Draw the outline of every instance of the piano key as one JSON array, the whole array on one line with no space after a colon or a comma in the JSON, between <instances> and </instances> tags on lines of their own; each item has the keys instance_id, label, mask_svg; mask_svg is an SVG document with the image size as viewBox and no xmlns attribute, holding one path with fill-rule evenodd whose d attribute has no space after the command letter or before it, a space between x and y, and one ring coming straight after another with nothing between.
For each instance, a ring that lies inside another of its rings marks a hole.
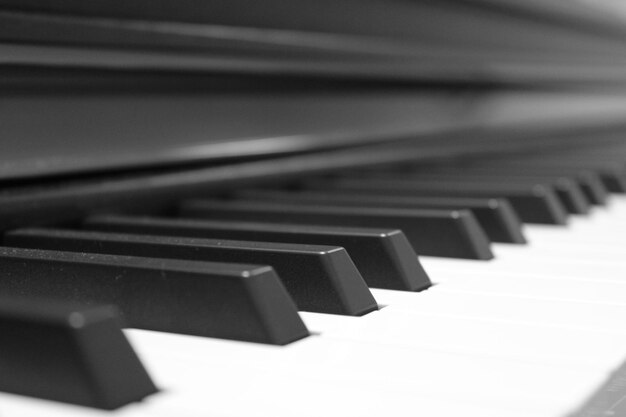
<instances>
[{"instance_id":1,"label":"piano key","mask_svg":"<svg viewBox=\"0 0 626 417\"><path fill-rule=\"evenodd\" d=\"M375 343L383 338L386 343L407 348L443 350L497 356L559 366L586 367L593 365L595 355L603 357L595 360L606 366L618 364L624 357L622 344L626 339L623 332L604 331L574 326L558 326L551 323L544 324L527 321L518 321L495 317L484 318L451 314L421 313L391 305L369 320L367 328L349 327L324 331L323 335L354 341ZM440 335L442 328L455 330ZM420 332L413 332L409 329L418 327Z\"/></svg>"},{"instance_id":2,"label":"piano key","mask_svg":"<svg viewBox=\"0 0 626 417\"><path fill-rule=\"evenodd\" d=\"M157 389L121 330L117 310L111 306L82 307L65 303L57 303L42 299L1 296L0 301L0 366L2 373L0 380L0 391L104 409L114 409L156 393Z\"/></svg>"},{"instance_id":3,"label":"piano key","mask_svg":"<svg viewBox=\"0 0 626 417\"><path fill-rule=\"evenodd\" d=\"M626 304L595 303L564 299L550 299L503 293L469 293L462 291L446 291L446 285L436 285L423 295L418 303L411 297L407 297L403 294L387 290L375 290L376 297L382 303L412 314L423 314L448 317L473 318L488 320L504 320L513 322L555 326L589 330L595 332L626 333L622 319L626 314Z\"/></svg>"},{"instance_id":4,"label":"piano key","mask_svg":"<svg viewBox=\"0 0 626 417\"><path fill-rule=\"evenodd\" d=\"M602 163L577 160L563 160L558 158L553 160L541 159L532 159L515 161L511 161L511 165L515 167L526 168L529 172L533 172L537 169L544 170L551 169L555 172L561 172L575 170L590 170L598 174L606 188L611 192L616 193L626 193L626 171L623 165L619 163Z\"/></svg>"},{"instance_id":5,"label":"piano key","mask_svg":"<svg viewBox=\"0 0 626 417\"><path fill-rule=\"evenodd\" d=\"M314 337L278 350L262 350L257 346L241 346L233 342L189 339L176 335L165 337L157 333L133 330L130 335L142 355L150 359L149 363L160 370L159 378L171 382L171 390L176 393L178 401L151 403L146 404L145 415L160 409L164 416L173 411L217 415L242 415L248 409L243 401L233 401L243 390L247 402L252 400L263 416L290 415L307 401L313 391L326 401L317 401L298 415L311 416L344 412L349 415L356 410L360 415L373 416L389 411L395 416L412 416L416 409L434 412L427 415L446 417L457 413L481 416L533 416L546 414L545 407L556 408L565 407L586 394L599 380L597 373L576 367L552 366L484 355L404 347L387 343L369 344L337 337ZM199 401L207 390L227 393L211 401ZM197 369L211 369L224 377L217 381ZM278 405L268 392L282 392L285 397ZM414 375L429 375L411 384ZM547 376L534 384L537 375ZM268 389L259 389L262 382ZM365 394L370 400L361 401ZM214 355L205 355L210 350ZM416 355L424 360L415 360ZM329 373L337 378L328 378Z\"/></svg>"},{"instance_id":6,"label":"piano key","mask_svg":"<svg viewBox=\"0 0 626 417\"><path fill-rule=\"evenodd\" d=\"M417 253L438 256L457 257L486 260L492 258L488 239L472 214L468 211L401 209L349 207L319 205L306 207L298 205L264 203L248 201L191 200L182 203L180 207L180 216L188 218L195 218L252 221L267 221L294 224L330 225L368 227L397 228L402 230Z\"/></svg>"},{"instance_id":7,"label":"piano key","mask_svg":"<svg viewBox=\"0 0 626 417\"><path fill-rule=\"evenodd\" d=\"M553 186L564 208L571 214L589 214L591 207L591 202L583 190L578 184L577 182L567 177L560 177L548 183ZM510 178L506 177L506 181L510 181ZM538 179L538 181L542 181L542 179ZM544 178L543 181L547 181Z\"/></svg>"},{"instance_id":8,"label":"piano key","mask_svg":"<svg viewBox=\"0 0 626 417\"><path fill-rule=\"evenodd\" d=\"M562 260L559 265L545 262L545 259L539 259L535 262L543 268L542 272L536 269L519 267L515 269L520 263L505 262L494 269L475 269L465 263L453 265L444 265L433 258L426 263L435 279L435 286L440 286L443 292L460 292L470 294L488 294L526 298L538 298L544 300L567 301L580 303L624 305L624 294L626 289L615 273L618 269L607 270L606 278L600 276L593 278L586 276L587 271L572 273L562 267ZM570 269L575 269L578 265L574 264Z\"/></svg>"},{"instance_id":9,"label":"piano key","mask_svg":"<svg viewBox=\"0 0 626 417\"><path fill-rule=\"evenodd\" d=\"M494 177L506 176L508 178L518 178L522 179L547 177L552 178L565 176L577 182L588 200L594 205L606 205L608 197L608 191L597 173L591 170L556 170L550 167L534 167L530 172L526 169L518 166L500 165L492 163L488 165L479 165L471 164L458 166L435 168L435 172L454 173L463 174L468 173L475 174L488 175Z\"/></svg>"},{"instance_id":10,"label":"piano key","mask_svg":"<svg viewBox=\"0 0 626 417\"><path fill-rule=\"evenodd\" d=\"M357 368L357 362L351 355L358 355L362 359L368 357L372 360L371 358L389 358L387 360L375 365L377 370L376 375L384 375L380 386L377 386L375 381L367 381L367 385L362 385L358 388L365 390L360 393L367 392L373 394L377 392L385 398L387 405L390 406L390 400L388 396L383 394L379 391L385 383L393 382L391 383L397 383L399 388L401 386L401 382L406 380L401 376L410 374L407 370L407 368L402 368L401 364L407 360L411 363L406 366L415 366L415 372L419 372L418 368L422 368L422 372L426 372L424 362L428 362L428 359L432 359L435 363L432 364L433 368L442 367L441 372L435 376L424 381L424 384L430 384L426 391L434 395L441 395L441 399L446 394L451 395L449 390L445 390L446 385L444 375L440 374L442 372L446 374L445 376L450 378L454 381L456 381L454 386L459 389L461 388L463 384L453 377L453 372L458 371L461 376L466 375L467 369L463 366L464 372L459 371L460 368L450 365L453 364L457 364L460 358L454 359L456 355L446 356L448 361L440 360L433 360L437 356L432 356L432 350L430 351L416 347L412 344L410 348L405 347L402 350L401 345L397 344L392 346L390 341L385 342L385 338L371 344L357 343L347 343L345 338L340 341L339 342L340 334L335 335L329 335L334 339L329 339L327 332L322 331L322 335L311 342L307 341L303 344L301 344L290 346L289 350L280 352L280 356L275 357L276 362L270 360L271 366L267 364L267 371L274 375L278 372L274 367L274 365L278 365L279 361L290 363L293 353L293 361L298 360L295 358L301 358L308 357L309 361L306 361L308 380L315 377L320 379L321 383L323 380L323 373L336 366L346 371L341 373L341 385L348 385L345 378L350 378L356 380L359 378L363 378L363 375L372 371L370 367L363 369L362 365L360 372ZM483 377L485 372L490 373L492 370L499 369L505 372L511 372L507 377L498 380L516 380L515 375L520 375L516 372L512 372L512 369L506 365L507 361L500 361L489 357L489 355L485 353L480 354L476 353L472 357L464 356L465 364L478 360L481 366L485 368L481 373L479 370L480 378L475 379L476 384ZM465 388L475 390L486 403L489 398L499 398L498 394L494 394L493 389L495 389L492 379L490 386L486 381L490 378L486 378L483 383L479 386L474 385L470 388ZM535 366L532 367L532 372L528 373L529 381L533 379L531 375L535 375L535 379L539 375L544 375L547 373L553 376L562 368L558 368L555 370L552 365L548 368L543 367L539 368ZM247 368L249 370L251 365L257 365L263 360L266 364L268 361L268 352L259 353L259 362L251 360L251 363L239 364L242 370ZM528 336L536 331L534 328L526 326L526 327L513 324L514 329L509 330L519 332L525 329L527 332L523 334L530 340L533 340ZM568 401L572 401L571 391L567 390L562 391L560 387L556 392L551 392L553 400L557 392L561 394L561 401L565 401L568 397ZM291 372L282 378L276 378L274 383L280 386L288 386L286 381L292 381L294 376ZM238 358L250 360L250 352L246 351L238 355L231 356L233 363ZM346 368L340 363L342 359L351 361L353 366ZM302 389L302 385L298 384L298 387L292 387L288 392L294 392L294 395L298 395L297 391ZM306 345L312 348L306 351L306 353L303 351L296 352L291 348L298 349L305 347ZM425 361L420 361L410 360L410 357L414 357L418 354L420 358L425 359ZM223 346L224 352L228 349L237 349L237 347ZM455 324L462 326L465 321L457 320L456 319ZM534 391L536 387L531 384L534 396L542 390ZM523 361L524 365L528 367L528 358L523 359L518 359ZM531 407L538 407L537 401L531 401ZM561 361L565 364L569 363L570 372L572 367L572 362ZM497 326L491 329L492 330L502 329L503 325ZM557 338L557 335L550 337L546 343L550 343L553 338ZM428 343L431 339L422 339L422 343ZM465 398L470 395L466 392L460 397ZM213 362L204 364L207 367L211 367ZM510 389L506 389L507 394L504 395L511 395ZM415 343L419 341L419 335L416 335ZM525 393L529 393L529 389L521 389ZM499 344L494 345L497 353ZM544 330L545 335L549 335L549 331ZM574 346L573 349L580 351L578 347ZM150 345L155 345L154 340L151 341ZM517 353L524 353L521 348ZM538 349L542 343L537 343L537 347ZM448 381L447 387L450 387L450 381ZM315 347L313 348L310 343L314 343ZM357 350L350 353L351 349L355 349ZM313 314L306 314L307 318ZM409 326L409 320L407 320L406 325ZM591 360L593 359L587 356L587 360ZM326 380L325 384L329 384L329 380ZM571 336L575 336L575 333L570 333ZM441 324L445 322L438 322L435 324ZM599 341L596 345L602 345ZM449 349L445 353L450 354ZM522 365L517 369L523 369ZM582 375L578 375L578 378L582 378ZM406 385L403 389L409 389ZM294 405L298 403L298 401L294 401ZM372 318L370 314L367 319ZM398 326L398 328L405 328L402 326ZM401 373L400 369L405 369ZM259 371L259 375L264 372ZM585 381L589 384L589 379ZM494 387L490 389L485 389L489 387ZM564 391L565 391L570 395L566 395ZM366 329L359 328L361 331ZM460 353L457 349L456 354ZM442 351L437 352L441 355ZM424 391L418 390L423 394ZM146 340L146 346L149 344ZM414 400L415 396L410 398ZM510 400L512 398L508 397L506 398ZM559 336L563 333L559 332ZM380 347L377 351L376 347ZM284 357L288 354L288 358ZM388 365L387 369L384 365ZM301 367L298 371L302 371ZM337 375L337 373L333 373L333 375ZM414 388L412 384L410 388ZM580 394L585 396L585 393ZM445 361L448 365L444 364ZM350 319L348 316L346 319ZM469 342L473 342L471 339ZM164 362L168 362L166 359ZM227 365L225 365L225 371ZM233 370L228 366L229 369ZM506 371L503 370L505 367ZM508 405L511 406L510 402ZM321 315L316 315L317 317ZM556 353L556 348L554 352ZM324 369L319 369L321 367ZM566 385L571 386L571 384ZM603 361L604 359L599 360Z\"/></svg>"},{"instance_id":11,"label":"piano key","mask_svg":"<svg viewBox=\"0 0 626 417\"><path fill-rule=\"evenodd\" d=\"M258 389L258 384L265 379L272 389L286 394L281 408L272 407L267 398L263 403L265 415L288 415L313 392L326 394L339 402L314 406L316 412L324 410L334 415L336 405L347 411L352 405L345 398L346 390L357 398L366 394L381 408L373 413L371 401L357 403L362 415L373 416L384 410L395 410L398 405L403 412L394 415L409 416L424 399L430 407L433 397L443 405L453 396L455 404L509 409L538 411L547 404L571 404L574 394L585 395L585 391L597 381L579 367L551 366L544 364L452 351L438 351L389 343L369 344L353 340L342 340L338 337L312 338L277 352L260 351L254 346L245 350L232 343L213 343L207 346L204 341L164 339L157 334L133 331L134 341L148 353L155 365L161 363L164 379L169 380L189 400L199 396L209 387L221 388L225 391L244 386L254 392L267 391ZM170 352L183 351L198 354L209 349L216 354L201 361L203 367L224 374L224 380L217 382L190 370L184 379L181 369L192 368L192 361L180 358ZM214 401L196 404L197 409L217 412L212 406L220 404L226 415L234 415L245 410L242 404L228 404L222 398ZM538 375L549 375L548 381L537 382L541 387L531 384L524 389ZM410 383L413 375L428 375L428 378L417 378L416 385ZM507 387L496 388L494 381L507 381ZM300 369L290 366L306 357ZM258 377L246 378L253 366ZM168 349L155 351L158 345L166 345ZM307 378L298 377L298 371L305 372ZM556 382L549 393L544 390ZM328 373L335 375L336 379L328 379ZM424 359L415 361L415 354ZM367 375L377 375L381 378L372 378ZM436 413L442 417L450 414ZM446 396L446 384L449 389Z\"/></svg>"},{"instance_id":12,"label":"piano key","mask_svg":"<svg viewBox=\"0 0 626 417\"><path fill-rule=\"evenodd\" d=\"M491 241L495 242L516 243L527 243L521 230L521 224L515 212L508 201L504 199L486 198L481 199L476 198L418 197L388 196L381 198L374 193L343 192L321 191L313 191L291 192L268 190L248 190L235 194L246 199L254 199L274 201L286 201L290 203L309 204L327 204L351 206L400 208L405 209L441 209L460 210L467 209L472 212Z\"/></svg>"},{"instance_id":13,"label":"piano key","mask_svg":"<svg viewBox=\"0 0 626 417\"><path fill-rule=\"evenodd\" d=\"M496 320L481 320L480 325L464 330L472 320L458 317L447 319L432 318L414 311L404 319L405 307L391 305L361 318L303 313L304 319L311 329L321 334L281 348L136 330L126 331L158 380L163 382L164 393L128 413L132 415L168 415L172 413L231 415L245 414L249 408L240 400L242 391L246 393L246 403L254 400L260 416L292 415L314 392L336 401L331 404L314 402L304 415L310 416L341 411L351 412L357 408L362 415L377 415L392 410L394 415L409 417L417 408L431 415L445 417L462 413L483 416L510 416L565 415L602 383L617 363L610 364L616 353L605 348L621 344L602 335L605 329L593 332L579 328L568 333L545 326L518 323L513 316L499 326ZM43 411L50 415L50 407L0 396L3 412ZM509 343L500 343L496 338L504 332L517 333L514 341L524 340L519 349L508 351ZM590 220L586 218L572 222L575 241L583 241L584 235L579 235L578 224ZM369 320L383 311L389 316L368 330ZM84 416L66 408L53 408L57 416ZM425 326L434 339L427 339L414 330L416 325ZM545 308L547 324L554 325L556 310ZM205 401L207 391L218 391L224 393L209 402ZM268 392L284 393L284 400L278 405ZM331 332L314 324L322 322L337 323ZM572 235L564 229L541 227L555 234ZM401 331L414 334L413 338L403 340L395 335ZM558 338L565 334L572 344L565 348ZM525 263L541 271L541 261ZM483 272L488 271L493 264L466 262L484 265ZM402 321L385 330L384 323ZM396 295L418 295L390 291L383 292ZM488 339L482 342L476 334L487 335ZM358 402L365 396L372 399L364 404ZM464 333L457 338L452 337L460 328ZM444 282L432 289L445 289ZM382 332L377 341L373 336L376 332ZM416 380L412 375L427 375ZM488 349L480 348L491 341ZM539 226L530 226L531 233ZM373 372L378 378L368 378ZM261 383L268 389L258 389ZM535 280L525 287L533 287Z\"/></svg>"},{"instance_id":14,"label":"piano key","mask_svg":"<svg viewBox=\"0 0 626 417\"><path fill-rule=\"evenodd\" d=\"M202 336L225 338L271 344L285 344L307 336L308 332L297 312L296 307L271 267L147 258L126 256L0 247L0 267L4 273L0 283L0 295L44 297L89 304L108 303L118 306L126 325L132 327Z\"/></svg>"},{"instance_id":15,"label":"piano key","mask_svg":"<svg viewBox=\"0 0 626 417\"><path fill-rule=\"evenodd\" d=\"M480 174L476 174L465 172L461 174L446 173L416 172L417 173L389 174L374 174L373 178L380 178L387 179L431 181L437 183L441 183L444 187L446 182L475 184L491 184L495 186L513 183L531 185L548 185L552 187L566 210L572 214L587 214L590 209L590 204L577 182L565 176L553 177L535 177L531 176L523 177L509 176L505 174L494 176Z\"/></svg>"},{"instance_id":16,"label":"piano key","mask_svg":"<svg viewBox=\"0 0 626 417\"><path fill-rule=\"evenodd\" d=\"M54 229L19 229L5 234L4 243L11 246L38 249L49 249L66 251L141 256L151 258L240 263L270 265L276 272L300 310L353 315L361 315L377 309L377 305L361 276L345 250L339 247L310 245L176 237L120 234L101 232Z\"/></svg>"},{"instance_id":17,"label":"piano key","mask_svg":"<svg viewBox=\"0 0 626 417\"><path fill-rule=\"evenodd\" d=\"M602 206L607 204L608 196L608 190L597 173L589 170L582 170L577 173L575 177L590 202L594 205L600 205Z\"/></svg>"},{"instance_id":18,"label":"piano key","mask_svg":"<svg viewBox=\"0 0 626 417\"><path fill-rule=\"evenodd\" d=\"M290 243L339 246L345 248L369 287L416 291L424 289L431 285L430 279L422 267L413 249L403 233L398 230L388 229L356 228L266 223L236 222L120 216L92 216L83 223L85 229L115 232L173 236Z\"/></svg>"},{"instance_id":19,"label":"piano key","mask_svg":"<svg viewBox=\"0 0 626 417\"><path fill-rule=\"evenodd\" d=\"M361 180L343 179L332 183L326 182L310 184L316 189L331 189L343 191L378 193L381 197L388 196L422 197L447 196L459 197L506 198L511 203L523 222L545 224L563 225L567 223L567 215L551 186L539 185L532 186L516 184L501 185L497 186L479 184L469 185L460 183L456 184L447 183L443 185L428 181L410 180L390 180L378 179L365 181Z\"/></svg>"},{"instance_id":20,"label":"piano key","mask_svg":"<svg viewBox=\"0 0 626 417\"><path fill-rule=\"evenodd\" d=\"M581 244L584 240L584 245L592 252L596 248L608 245L614 249L619 249L625 241L626 231L624 219L618 215L614 209L616 205L612 204L607 209L603 210L601 218L595 217L591 219L594 221L580 221L583 219L576 219L570 227L570 231L577 233L576 236L559 234L545 228L534 227L528 230L538 243L537 246L546 247L557 247L563 244ZM626 208L621 205L621 209ZM584 233L584 238L580 237Z\"/></svg>"},{"instance_id":21,"label":"piano key","mask_svg":"<svg viewBox=\"0 0 626 417\"><path fill-rule=\"evenodd\" d=\"M233 370L235 376L244 375L249 375L252 366L261 366L261 363L265 363L267 367L262 371L257 369L256 375L267 375L263 371L267 372L274 376L278 371L283 377L276 377L269 382L274 387L284 387L290 393L294 392L294 396L300 400L302 399L297 392L303 389L304 380L295 386L292 382L296 376L291 373L282 374L281 370L276 370L275 366L285 362L289 364L293 363L297 363L304 358L309 358L304 365L307 369L308 381L314 375L319 378L320 384L330 384L327 379L324 383L322 377L324 372L328 373L333 367L338 365L342 371L340 379L341 383L347 385L346 378L350 378L356 382L357 378L361 377L362 373L357 371L357 361L348 355L351 349L356 349L360 359L367 358L382 358L387 356L388 360L384 362L389 366L386 368L381 365L376 365L377 375L385 375L384 382L388 384L391 380L394 388L409 389L408 387L401 388L403 379L398 379L403 375L407 375L406 367L402 368L401 364L418 354L420 358L428 358L433 362L431 365L434 370L437 367L441 367L440 373L435 377L427 379L423 384L430 384L428 388L425 388L427 393L434 395L441 401L446 392L450 395L449 390L445 391L445 386L450 387L450 382L446 385L444 377L453 378L455 390L462 388L462 383L453 377L453 371L457 371L459 376L468 375L469 370L466 367L468 362L474 363L478 361L477 366L485 368L481 371L477 371L481 377L474 379L474 385L470 388L466 388L477 391L469 393L465 392L460 398L468 399L471 394L478 394L481 399L480 404L486 404L494 398L500 398L498 394L494 393L493 378L490 385L487 381L491 379L486 377L485 374L486 373L493 377L492 371L498 369L504 372L498 381L507 380L515 381L517 376L523 375L518 372L525 367L524 366L528 367L528 358L524 359L523 366L518 365L516 368L506 365L512 363L509 361L504 361L487 357L487 355L479 355L458 357L458 349L456 354L450 354L449 350L444 353L440 351L436 353L445 356L440 356L440 360L434 359L439 356L432 355L432 350L422 349L412 345L410 349L406 348L402 349L397 346L393 347L389 346L389 341L385 342L383 346L376 350L373 345L366 345L362 343L350 343L343 341L338 343L337 339L340 335L332 341L324 337L324 332L320 337L312 338L319 342L305 352L301 350L296 353L292 350L283 350L279 353L274 354L270 356L270 352L258 352L258 361L251 360L250 356L254 354L248 349L243 350L233 345L227 345L215 346L214 344L209 347L202 345L196 345L197 352L205 352L208 348L213 352L223 352L223 355L219 354L215 355L219 358L226 358L221 361L226 362L220 370L230 382L228 375L233 375ZM163 379L171 381L177 387L179 392L188 392L188 397L184 397L190 399L202 392L194 385L199 385L206 389L206 385L198 384L198 381L206 381L210 384L210 380L204 379L199 375L193 382L189 380L191 376L187 373L186 378L176 377L184 374L174 372L174 368L181 368L186 369L186 363L191 364L191 359L187 362L183 362L182 366L176 359L181 360L178 356L162 356L155 360L155 365L159 364L161 369L166 368L165 363L170 363L174 362L176 366L169 366L172 372L166 371L168 377ZM531 381L539 375L550 375L550 384L557 382L553 379L557 374L563 376L565 375L560 373L561 368L555 369L553 364L549 367L540 366L535 365L530 367L526 375L528 379L523 381ZM148 351L153 350L154 345L167 345L167 350L171 352L189 352L188 343L178 345L176 344L166 343L167 341L161 338L147 338L142 344ZM565 383L568 389L564 389L562 385L556 392L553 386L550 394L553 402L555 396L559 396L561 404L572 402L574 398L581 398L586 394L585 387L580 388L581 390L580 397L576 397L570 390L572 384L564 380L561 383ZM530 384L530 388L520 390L527 396L525 399L525 405L519 404L523 407L530 407L538 410L541 408L539 404L545 405L545 396L544 401L538 402L536 395L546 388L544 387L540 390L534 384ZM376 385L376 382L368 381L367 385L364 384L358 385L362 396L364 392L373 394L377 392L381 395L383 395L380 390L383 389L383 385ZM419 372L419 368L423 372L427 372L423 361L409 361L412 363L406 366L415 366L414 372ZM576 379L580 381L582 378L591 388L596 381L590 381L588 374L576 373ZM533 339L529 336L536 331L529 327L521 327L515 324L511 324L518 333L522 329L526 329L529 341ZM208 358L202 363L205 369L215 369L214 363L217 366L217 357L213 362ZM511 387L507 385L507 390L505 390L506 399L511 402ZM350 361L353 366L347 367L338 362L345 358ZM229 388L237 386L237 380L242 378L232 377L232 386L228 383ZM385 403L389 406L390 397L384 394ZM463 325L464 321L451 321L457 325ZM502 328L502 326L497 326L491 329L491 332ZM511 403L506 404L505 400L502 400L502 405L511 407ZM302 344L293 345L294 348L301 348ZM453 364L458 365L464 363L466 364L459 367L452 366ZM494 345L496 352L504 352L497 350L498 344ZM239 354L233 354L233 350L239 350ZM223 410L230 410L232 414L232 404L230 408L226 408ZM188 355L193 359L199 355ZM436 324L441 324L446 322L441 321L437 321ZM572 378L573 374L569 373L567 378ZM412 396L410 400L415 401L415 396ZM276 408L267 408L272 410L276 412ZM145 332L142 332L141 336L146 336ZM545 343L549 345L551 338ZM420 362L419 366L412 362ZM403 373L399 373L400 369L404 369ZM400 329L405 328L402 326L396 326ZM239 387L241 390L241 381L239 381ZM293 401L294 406L299 401ZM471 346L471 344L463 343L467 346ZM518 381L522 389L523 384ZM364 371L371 372L369 368ZM507 371L509 376L504 376ZM381 346L380 342L375 346ZM265 382L267 383L267 377L265 376ZM303 370L299 367L298 372ZM577 372L580 368L576 366ZM573 349L578 349L575 345ZM600 362L605 359L600 358ZM219 382L223 385L223 380ZM530 401L531 397L535 401ZM352 355L356 354L353 350ZM346 405L343 401L340 403ZM234 371L233 366L237 369ZM545 344L543 340L541 344ZM284 357L288 354L288 358ZM196 363L195 367L199 367ZM423 341L428 343L428 340ZM441 372L445 373L442 376ZM408 320L406 324L408 327ZM557 336L550 336L555 338ZM226 372L228 368L229 372ZM464 382L468 381L464 379ZM188 342L193 343L193 341ZM147 348L152 347L152 349ZM592 358L587 359L592 360Z\"/></svg>"},{"instance_id":22,"label":"piano key","mask_svg":"<svg viewBox=\"0 0 626 417\"><path fill-rule=\"evenodd\" d=\"M537 245L537 248L525 253L517 252L513 247L501 248L496 248L496 255L500 253L500 258L493 262L489 270L484 271L485 276L497 277L507 272L513 272L517 275L522 275L531 271L543 277L565 273L572 278L582 278L599 282L611 281L616 282L621 279L623 263L615 259L609 260L602 260L607 257L600 256L597 260L592 256L595 251L590 248L587 256L583 256L583 245L594 246L603 240L598 236L592 236L591 241L571 241L565 236L559 239L551 239L552 247L547 249L545 245ZM459 268L469 274L477 270L470 261L464 263L459 260L442 263L437 258L425 257L421 260L432 275L440 268ZM542 262L542 270L531 267L523 262L530 257ZM567 243L575 244L579 248L570 254L566 251L569 247ZM624 241L615 241L612 245L621 245ZM554 247L564 244L563 250ZM613 299L613 294L608 294L607 297ZM580 229L580 233L585 233L584 229ZM564 294L570 289L563 289Z\"/></svg>"},{"instance_id":23,"label":"piano key","mask_svg":"<svg viewBox=\"0 0 626 417\"><path fill-rule=\"evenodd\" d=\"M607 189L611 192L621 194L626 193L626 173L622 167L618 166L609 167L599 166L595 166L591 168L599 173L602 180Z\"/></svg>"}]
</instances>

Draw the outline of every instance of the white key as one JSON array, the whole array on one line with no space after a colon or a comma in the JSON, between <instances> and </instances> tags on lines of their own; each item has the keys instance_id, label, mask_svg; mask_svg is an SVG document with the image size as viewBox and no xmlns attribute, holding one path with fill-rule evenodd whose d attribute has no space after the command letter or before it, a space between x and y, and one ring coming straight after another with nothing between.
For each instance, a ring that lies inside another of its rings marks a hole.
<instances>
[{"instance_id":1,"label":"white key","mask_svg":"<svg viewBox=\"0 0 626 417\"><path fill-rule=\"evenodd\" d=\"M375 297L385 308L360 318L310 313L301 314L314 336L283 347L220 340L136 330L125 330L162 392L112 413L0 393L0 416L51 416L78 417L101 416L238 416L247 415L277 417L334 415L393 416L560 417L576 409L623 361L626 332L622 325L626 316L626 262L619 256L626 240L626 198L616 199L609 209L596 210L592 217L573 219L571 228L527 226L527 235L538 245L494 247L498 259L486 262L423 258L424 266L438 285L420 293L374 290Z\"/></svg>"}]
</instances>

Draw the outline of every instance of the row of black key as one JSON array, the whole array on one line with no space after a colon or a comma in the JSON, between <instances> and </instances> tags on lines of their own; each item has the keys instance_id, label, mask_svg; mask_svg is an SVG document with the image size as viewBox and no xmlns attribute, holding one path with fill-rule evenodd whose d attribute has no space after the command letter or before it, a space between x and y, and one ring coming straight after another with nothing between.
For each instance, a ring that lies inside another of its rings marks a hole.
<instances>
[{"instance_id":1,"label":"row of black key","mask_svg":"<svg viewBox=\"0 0 626 417\"><path fill-rule=\"evenodd\" d=\"M243 191L224 199L208 199L182 202L175 217L98 216L87 219L79 229L23 229L6 233L0 253L0 264L8 276L0 284L2 295L54 298L89 305L108 303L118 305L126 326L148 329L277 344L285 344L309 335L296 310L355 315L362 315L378 308L367 287L414 291L426 289L431 283L414 253L487 260L491 258L490 242L525 243L518 216L525 222L565 224L568 214L586 214L591 206L606 203L607 191L624 192L624 169L604 155L597 160L581 162L574 157L553 167L539 156L523 162L440 166L426 173L419 167L374 172L355 179L353 174L301 183L296 189ZM124 396L110 384L98 384L105 389L73 396L70 389L28 388L23 385L33 367L15 370L20 377L0 388L4 390L103 408L113 408L156 391L139 362L128 359L139 388ZM68 329L42 319L46 315L28 313L43 308L26 300L17 305L2 301L1 321L9 334L18 333L25 314L36 324L33 337L57 337ZM118 324L115 330L93 330L92 340L117 332L112 340L123 340ZM21 342L0 344L7 358L16 357ZM123 343L116 342L115 355L133 357ZM72 338L67 350L89 349ZM45 358L64 358L58 351L50 350ZM71 332L74 327L63 316L55 313ZM107 354L100 352L97 360L107 364ZM58 370L51 369L50 379L58 378ZM107 379L108 375L96 375L94 379Z\"/></svg>"}]
</instances>

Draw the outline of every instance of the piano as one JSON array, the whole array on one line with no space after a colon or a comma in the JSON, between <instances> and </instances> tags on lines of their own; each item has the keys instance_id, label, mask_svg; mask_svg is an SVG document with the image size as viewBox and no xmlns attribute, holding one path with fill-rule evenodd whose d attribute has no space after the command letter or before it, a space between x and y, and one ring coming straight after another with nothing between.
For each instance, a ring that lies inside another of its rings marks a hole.
<instances>
[{"instance_id":1,"label":"piano","mask_svg":"<svg viewBox=\"0 0 626 417\"><path fill-rule=\"evenodd\" d=\"M626 416L626 279L626 22L618 2L478 0L268 0L264 2L180 0L75 1L0 0L0 186L0 416L388 416L573 417Z\"/></svg>"}]
</instances>

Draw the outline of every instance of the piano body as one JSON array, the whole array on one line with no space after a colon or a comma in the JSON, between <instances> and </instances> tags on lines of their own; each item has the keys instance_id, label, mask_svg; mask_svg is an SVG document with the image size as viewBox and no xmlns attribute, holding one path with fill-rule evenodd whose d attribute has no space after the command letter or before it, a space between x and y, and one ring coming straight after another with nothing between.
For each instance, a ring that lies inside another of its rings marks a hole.
<instances>
[{"instance_id":1,"label":"piano body","mask_svg":"<svg viewBox=\"0 0 626 417\"><path fill-rule=\"evenodd\" d=\"M0 416L243 416L577 416L626 416L625 377L626 260L626 164L626 24L616 15L582 2L490 0L268 0L264 2L179 0L83 1L0 0L0 127L0 227Z\"/></svg>"}]
</instances>

